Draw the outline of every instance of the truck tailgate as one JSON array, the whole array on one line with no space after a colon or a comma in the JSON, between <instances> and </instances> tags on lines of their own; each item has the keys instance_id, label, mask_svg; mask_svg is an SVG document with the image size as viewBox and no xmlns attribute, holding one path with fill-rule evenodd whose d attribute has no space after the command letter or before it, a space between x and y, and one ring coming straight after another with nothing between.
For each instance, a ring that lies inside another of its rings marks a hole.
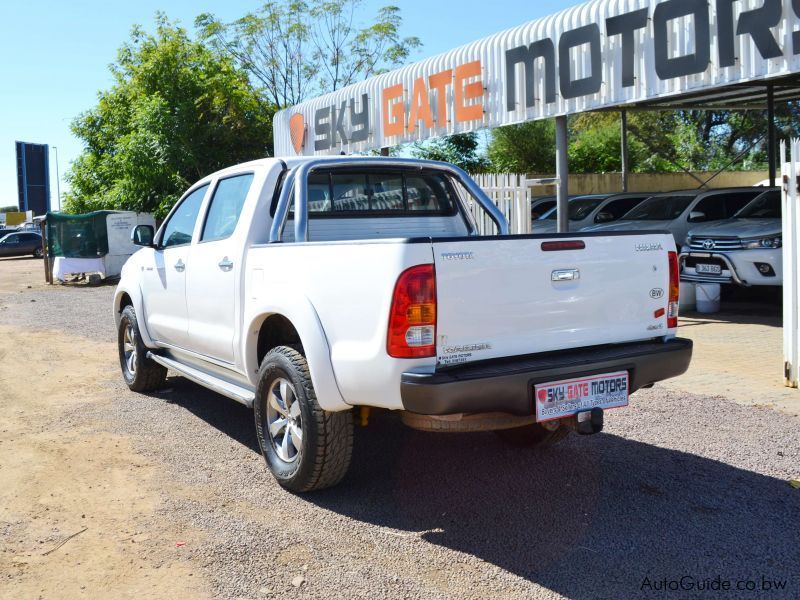
<instances>
[{"instance_id":1,"label":"truck tailgate","mask_svg":"<svg viewBox=\"0 0 800 600\"><path fill-rule=\"evenodd\" d=\"M523 236L434 240L432 244L436 274L437 296L437 364L452 365L495 358L648 339L674 333L668 329L666 316L669 282L668 251L675 251L673 236L667 233L575 234L568 237ZM583 242L580 249L561 249L563 242Z\"/></svg>"}]
</instances>

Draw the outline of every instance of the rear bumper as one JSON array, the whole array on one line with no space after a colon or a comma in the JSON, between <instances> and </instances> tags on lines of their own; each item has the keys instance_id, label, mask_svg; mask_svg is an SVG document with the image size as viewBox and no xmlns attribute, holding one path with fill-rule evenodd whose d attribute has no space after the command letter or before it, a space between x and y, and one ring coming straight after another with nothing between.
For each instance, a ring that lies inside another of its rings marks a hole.
<instances>
[{"instance_id":1,"label":"rear bumper","mask_svg":"<svg viewBox=\"0 0 800 600\"><path fill-rule=\"evenodd\" d=\"M401 395L404 409L417 414L438 415L461 413L505 412L517 415L534 415L533 388L535 384L626 369L629 373L631 393L644 386L682 374L687 370L692 355L692 340L675 338L666 342L654 341L539 354L443 369L432 374L404 373L401 380Z\"/></svg>"}]
</instances>

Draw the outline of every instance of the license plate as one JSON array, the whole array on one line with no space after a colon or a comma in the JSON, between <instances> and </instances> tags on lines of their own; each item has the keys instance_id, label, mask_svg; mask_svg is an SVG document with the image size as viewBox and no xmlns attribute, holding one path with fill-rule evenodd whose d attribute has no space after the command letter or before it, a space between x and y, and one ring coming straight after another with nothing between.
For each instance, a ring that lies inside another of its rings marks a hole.
<instances>
[{"instance_id":1,"label":"license plate","mask_svg":"<svg viewBox=\"0 0 800 600\"><path fill-rule=\"evenodd\" d=\"M597 407L605 409L621 407L628 404L629 377L627 370L606 374L539 384L534 386L534 394L536 409L536 421L541 422L556 419L571 415Z\"/></svg>"},{"instance_id":2,"label":"license plate","mask_svg":"<svg viewBox=\"0 0 800 600\"><path fill-rule=\"evenodd\" d=\"M720 274L722 270L720 265L708 264L697 264L695 268L697 273Z\"/></svg>"}]
</instances>

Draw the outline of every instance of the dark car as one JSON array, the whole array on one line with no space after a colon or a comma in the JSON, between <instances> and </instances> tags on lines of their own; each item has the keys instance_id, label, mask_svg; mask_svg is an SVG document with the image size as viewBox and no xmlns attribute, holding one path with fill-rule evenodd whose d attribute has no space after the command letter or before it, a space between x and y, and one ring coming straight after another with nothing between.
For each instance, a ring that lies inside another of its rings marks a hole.
<instances>
[{"instance_id":1,"label":"dark car","mask_svg":"<svg viewBox=\"0 0 800 600\"><path fill-rule=\"evenodd\" d=\"M0 239L0 257L19 256L31 255L37 258L42 258L43 254L41 235L33 232L14 232L6 235Z\"/></svg>"}]
</instances>

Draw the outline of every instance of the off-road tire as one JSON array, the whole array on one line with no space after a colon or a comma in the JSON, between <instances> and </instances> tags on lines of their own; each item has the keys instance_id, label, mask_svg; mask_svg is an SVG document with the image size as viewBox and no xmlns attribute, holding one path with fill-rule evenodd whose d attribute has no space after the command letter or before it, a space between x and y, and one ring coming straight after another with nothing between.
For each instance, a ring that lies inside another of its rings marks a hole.
<instances>
[{"instance_id":1,"label":"off-road tire","mask_svg":"<svg viewBox=\"0 0 800 600\"><path fill-rule=\"evenodd\" d=\"M118 329L118 348L121 370L125 381L131 391L140 392L147 392L157 390L164 384L167 374L166 368L147 357L148 348L142 342L136 314L133 306L128 305L122 311ZM128 359L125 348L125 339L129 324L131 325L130 331L134 334L132 342L136 350L133 373L128 367Z\"/></svg>"},{"instance_id":2,"label":"off-road tire","mask_svg":"<svg viewBox=\"0 0 800 600\"><path fill-rule=\"evenodd\" d=\"M512 446L530 448L551 446L559 442L570 433L570 428L563 424L554 430L549 430L537 423L520 427L494 431L502 440Z\"/></svg>"},{"instance_id":3,"label":"off-road tire","mask_svg":"<svg viewBox=\"0 0 800 600\"><path fill-rule=\"evenodd\" d=\"M293 348L281 346L273 349L264 357L259 370L254 406L255 423L260 449L271 472L281 486L294 492L306 492L323 489L338 484L347 473L351 461L353 441L353 411L330 412L323 410L318 403L305 356ZM295 401L299 403L302 428L301 448L295 459L290 462L284 461L278 454L268 430L268 397L271 386L279 377L287 380L293 385Z\"/></svg>"}]
</instances>

